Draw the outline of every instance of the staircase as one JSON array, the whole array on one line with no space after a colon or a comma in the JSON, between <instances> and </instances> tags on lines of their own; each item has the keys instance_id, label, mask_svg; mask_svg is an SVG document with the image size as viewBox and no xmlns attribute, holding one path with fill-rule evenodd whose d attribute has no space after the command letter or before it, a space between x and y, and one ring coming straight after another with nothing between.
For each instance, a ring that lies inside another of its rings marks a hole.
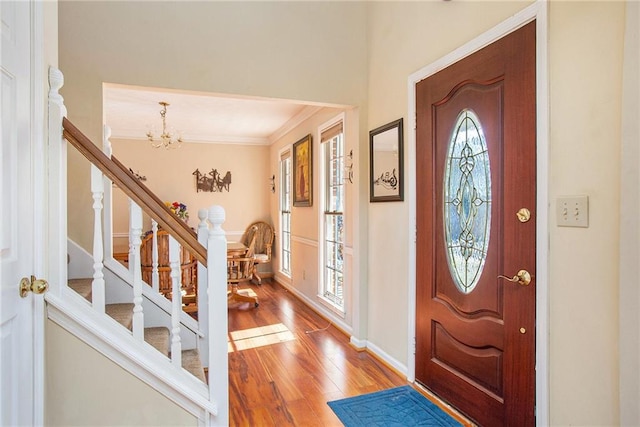
<instances>
[{"instance_id":1,"label":"staircase","mask_svg":"<svg viewBox=\"0 0 640 427\"><path fill-rule=\"evenodd\" d=\"M56 212L49 227L56 231L47 248L56 258L49 281L50 288L45 297L47 317L192 414L201 426L228 425L228 395L226 238L221 226L225 218L224 208L217 206L198 212L199 223L197 233L186 226L163 203L111 154L109 138L110 131L106 126L102 151L66 118L66 109L59 91L63 83L62 72L51 67L49 74L49 162L50 176L58 185L52 184L50 208ZM90 254L67 239L67 208L66 193L67 147L76 148L91 164L91 194L94 212L93 247ZM159 225L169 233L169 254L172 300L167 299L157 290L157 283L144 283L141 274L140 249L143 211L153 221L155 233ZM129 270L114 259L112 251L111 197L112 183L124 192L130 199L129 256ZM181 281L179 255L182 246L198 260L198 314L196 320L182 311ZM80 265L83 274L70 273L73 263Z\"/></svg>"},{"instance_id":2,"label":"staircase","mask_svg":"<svg viewBox=\"0 0 640 427\"><path fill-rule=\"evenodd\" d=\"M149 344L166 357L170 359L170 332L168 328L164 327L144 327L144 341ZM130 303L113 303L105 305L105 313L115 320L125 328L131 331L132 327L133 312L134 304ZM204 383L207 382L199 350L195 348L196 349L182 350L182 367L196 378ZM92 287L93 278L82 278L80 279L69 279L68 286L88 301L91 302Z\"/></svg>"}]
</instances>

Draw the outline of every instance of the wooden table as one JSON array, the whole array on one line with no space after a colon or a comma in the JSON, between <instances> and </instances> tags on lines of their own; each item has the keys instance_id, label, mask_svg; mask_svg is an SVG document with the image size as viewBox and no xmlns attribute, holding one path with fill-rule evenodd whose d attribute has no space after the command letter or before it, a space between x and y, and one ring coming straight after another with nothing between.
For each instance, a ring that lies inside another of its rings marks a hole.
<instances>
[{"instance_id":1,"label":"wooden table","mask_svg":"<svg viewBox=\"0 0 640 427\"><path fill-rule=\"evenodd\" d=\"M244 255L248 249L247 246L240 242L227 242L227 257L239 257Z\"/></svg>"}]
</instances>

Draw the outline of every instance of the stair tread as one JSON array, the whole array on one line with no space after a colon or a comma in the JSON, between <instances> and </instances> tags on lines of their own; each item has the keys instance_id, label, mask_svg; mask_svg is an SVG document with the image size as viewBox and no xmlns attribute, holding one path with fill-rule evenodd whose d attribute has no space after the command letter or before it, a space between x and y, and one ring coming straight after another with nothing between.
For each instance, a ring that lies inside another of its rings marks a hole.
<instances>
[{"instance_id":1,"label":"stair tread","mask_svg":"<svg viewBox=\"0 0 640 427\"><path fill-rule=\"evenodd\" d=\"M92 284L93 278L79 278L75 279L68 279L68 286L86 299L91 302L92 300Z\"/></svg>"},{"instance_id":2,"label":"stair tread","mask_svg":"<svg viewBox=\"0 0 640 427\"><path fill-rule=\"evenodd\" d=\"M201 381L207 383L204 371L201 361L200 356L198 349L191 349L187 350L182 350L182 367L193 375Z\"/></svg>"},{"instance_id":3,"label":"stair tread","mask_svg":"<svg viewBox=\"0 0 640 427\"><path fill-rule=\"evenodd\" d=\"M159 351L164 355L168 357L169 356L170 338L170 333L168 328L164 327L149 327L144 329L144 340L155 348Z\"/></svg>"},{"instance_id":4,"label":"stair tread","mask_svg":"<svg viewBox=\"0 0 640 427\"><path fill-rule=\"evenodd\" d=\"M114 304L107 304L105 307L106 314L107 314L121 324L131 331L132 327L132 323L134 303L116 303Z\"/></svg>"}]
</instances>

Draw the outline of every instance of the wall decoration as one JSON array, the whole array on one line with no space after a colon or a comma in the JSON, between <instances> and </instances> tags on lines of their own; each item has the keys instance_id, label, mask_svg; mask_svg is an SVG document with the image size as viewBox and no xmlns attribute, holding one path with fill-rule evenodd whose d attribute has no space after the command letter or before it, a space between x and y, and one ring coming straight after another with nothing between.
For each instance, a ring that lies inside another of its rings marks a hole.
<instances>
[{"instance_id":1,"label":"wall decoration","mask_svg":"<svg viewBox=\"0 0 640 427\"><path fill-rule=\"evenodd\" d=\"M370 202L403 201L403 118L394 121L370 131Z\"/></svg>"},{"instance_id":2,"label":"wall decoration","mask_svg":"<svg viewBox=\"0 0 640 427\"><path fill-rule=\"evenodd\" d=\"M293 187L293 205L297 207L308 207L312 206L312 190L313 186L312 163L312 136L310 134L293 144L293 168L294 172Z\"/></svg>"},{"instance_id":3,"label":"wall decoration","mask_svg":"<svg viewBox=\"0 0 640 427\"><path fill-rule=\"evenodd\" d=\"M210 172L203 174L197 169L191 174L195 176L196 182L196 188L197 192L203 191L208 192L221 192L225 189L229 193L231 181L231 172L227 171L225 175L220 174L217 170L212 168Z\"/></svg>"},{"instance_id":4,"label":"wall decoration","mask_svg":"<svg viewBox=\"0 0 640 427\"><path fill-rule=\"evenodd\" d=\"M276 186L275 183L275 175L272 175L269 179L269 188L272 193L275 193Z\"/></svg>"},{"instance_id":5,"label":"wall decoration","mask_svg":"<svg viewBox=\"0 0 640 427\"><path fill-rule=\"evenodd\" d=\"M129 170L134 176L134 177L140 181L144 182L147 180L146 176L143 176L138 173L140 172L134 172L130 167Z\"/></svg>"},{"instance_id":6,"label":"wall decoration","mask_svg":"<svg viewBox=\"0 0 640 427\"><path fill-rule=\"evenodd\" d=\"M345 156L346 160L347 158L348 164L345 164L344 171L345 169L345 179L344 177L345 182L347 181L352 184L353 182L353 173L354 175L353 168L354 163L353 160L353 150L350 150L349 154Z\"/></svg>"},{"instance_id":7,"label":"wall decoration","mask_svg":"<svg viewBox=\"0 0 640 427\"><path fill-rule=\"evenodd\" d=\"M146 176L141 175L139 172L134 172L133 169L129 168L129 171L133 177L142 182L144 182L147 180ZM114 182L113 181L111 185L112 187L113 188L119 188L117 184Z\"/></svg>"}]
</instances>

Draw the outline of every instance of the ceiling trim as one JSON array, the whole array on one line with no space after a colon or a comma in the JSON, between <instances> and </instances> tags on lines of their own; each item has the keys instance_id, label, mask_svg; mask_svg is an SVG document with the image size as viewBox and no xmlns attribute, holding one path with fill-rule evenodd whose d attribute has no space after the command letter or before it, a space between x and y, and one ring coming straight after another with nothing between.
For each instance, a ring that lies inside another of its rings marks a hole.
<instances>
[{"instance_id":1,"label":"ceiling trim","mask_svg":"<svg viewBox=\"0 0 640 427\"><path fill-rule=\"evenodd\" d=\"M312 105L308 105L302 110L285 123L285 124L269 136L269 144L272 144L277 141L289 132L294 129L303 122L311 117L324 107Z\"/></svg>"},{"instance_id":2,"label":"ceiling trim","mask_svg":"<svg viewBox=\"0 0 640 427\"><path fill-rule=\"evenodd\" d=\"M315 105L307 105L298 113L290 119L282 126L268 137L223 136L225 135L214 136L201 134L185 133L182 134L182 139L184 143L232 144L237 145L270 145L277 141L305 121L320 111L324 107ZM112 131L111 139L117 139L143 141L147 140L146 136L140 134L138 130L128 129L120 129L116 132Z\"/></svg>"},{"instance_id":3,"label":"ceiling trim","mask_svg":"<svg viewBox=\"0 0 640 427\"><path fill-rule=\"evenodd\" d=\"M270 145L271 141L267 138L253 137L223 136L196 135L192 134L187 135L183 134L182 137L183 143L195 143L218 144L251 145ZM140 136L138 133L122 131L116 133L112 133L111 140L115 139L141 141L147 141L146 136Z\"/></svg>"}]
</instances>

